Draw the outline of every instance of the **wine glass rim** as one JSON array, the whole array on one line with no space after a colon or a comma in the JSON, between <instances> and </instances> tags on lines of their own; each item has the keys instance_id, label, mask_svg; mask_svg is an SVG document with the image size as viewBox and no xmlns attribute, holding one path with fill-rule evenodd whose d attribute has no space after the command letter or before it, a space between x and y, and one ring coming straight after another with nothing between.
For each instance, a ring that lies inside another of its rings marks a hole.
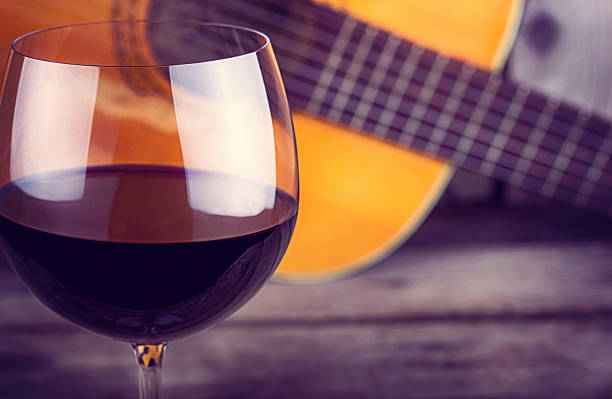
<instances>
[{"instance_id":1,"label":"wine glass rim","mask_svg":"<svg viewBox=\"0 0 612 399\"><path fill-rule=\"evenodd\" d=\"M151 19L119 19L60 25L36 30L21 35L11 42L11 50L23 57L56 64L63 65L83 66L105 68L158 68L202 63L230 59L250 54L255 54L260 52L270 46L270 39L268 35L260 31L255 29L233 24L192 20L166 19L159 20ZM216 58L212 60L188 62L186 63L165 63L145 65L107 65L66 62L51 60L29 55L22 51L16 49L16 44L21 41L31 36L51 31L75 27L101 25L121 24L123 23L143 23L147 24L162 23L171 23L190 24L203 26L234 29L245 32L249 32L261 37L265 40L263 44L253 50L236 55Z\"/></svg>"}]
</instances>

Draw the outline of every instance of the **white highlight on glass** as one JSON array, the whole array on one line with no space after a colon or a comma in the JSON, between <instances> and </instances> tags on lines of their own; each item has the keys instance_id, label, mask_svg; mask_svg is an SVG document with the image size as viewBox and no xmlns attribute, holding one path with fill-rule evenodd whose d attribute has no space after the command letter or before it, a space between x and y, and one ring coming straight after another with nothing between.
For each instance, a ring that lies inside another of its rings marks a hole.
<instances>
[{"instance_id":1,"label":"white highlight on glass","mask_svg":"<svg viewBox=\"0 0 612 399\"><path fill-rule=\"evenodd\" d=\"M271 115L263 79L257 55L253 53L232 58L170 67L170 77L175 110L184 164L187 169L187 187L189 203L192 208L213 214L240 217L253 216L274 206L276 181L275 142ZM232 177L228 179L221 177L203 179L190 178L189 169L210 171Z\"/></svg>"},{"instance_id":2,"label":"white highlight on glass","mask_svg":"<svg viewBox=\"0 0 612 399\"><path fill-rule=\"evenodd\" d=\"M85 168L87 161L100 70L96 67L61 64L26 58L22 68L17 95L12 130L10 170L11 181L26 176L72 168ZM14 182L26 193L43 200L54 201L63 201L76 200L82 197L85 184L85 170L81 169L82 175L70 173L71 179L58 183L57 178L52 174L33 179L28 184L18 181Z\"/></svg>"}]
</instances>

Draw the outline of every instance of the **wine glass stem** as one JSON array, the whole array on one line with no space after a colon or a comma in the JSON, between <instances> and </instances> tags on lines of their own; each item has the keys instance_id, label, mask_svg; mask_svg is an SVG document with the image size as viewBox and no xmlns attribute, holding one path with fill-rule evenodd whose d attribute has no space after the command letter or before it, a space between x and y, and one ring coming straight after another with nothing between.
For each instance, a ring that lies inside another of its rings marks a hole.
<instances>
[{"instance_id":1,"label":"wine glass stem","mask_svg":"<svg viewBox=\"0 0 612 399\"><path fill-rule=\"evenodd\" d=\"M132 344L134 353L139 367L139 385L140 399L161 399L161 377L163 356L166 348L166 343L158 344Z\"/></svg>"}]
</instances>

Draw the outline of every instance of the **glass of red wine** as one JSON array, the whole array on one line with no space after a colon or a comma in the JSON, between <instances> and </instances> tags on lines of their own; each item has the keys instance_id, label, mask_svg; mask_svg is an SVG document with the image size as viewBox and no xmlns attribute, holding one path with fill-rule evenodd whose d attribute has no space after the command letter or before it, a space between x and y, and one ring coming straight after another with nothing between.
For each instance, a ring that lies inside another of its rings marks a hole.
<instances>
[{"instance_id":1,"label":"glass of red wine","mask_svg":"<svg viewBox=\"0 0 612 399\"><path fill-rule=\"evenodd\" d=\"M139 365L141 398L159 398L161 362L166 342L197 332L225 318L252 297L272 275L287 247L295 224L298 201L298 170L292 122L284 90L269 38L257 31L234 26L193 22L117 21L66 26L38 31L19 38L13 44L2 87L0 110L0 248L31 292L51 310L85 329L132 344Z\"/></svg>"}]
</instances>

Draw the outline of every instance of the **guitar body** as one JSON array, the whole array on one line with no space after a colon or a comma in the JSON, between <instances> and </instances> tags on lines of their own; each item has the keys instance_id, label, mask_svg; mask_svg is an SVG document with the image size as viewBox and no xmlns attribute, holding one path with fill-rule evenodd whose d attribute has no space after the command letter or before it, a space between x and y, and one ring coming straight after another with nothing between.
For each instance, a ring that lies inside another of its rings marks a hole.
<instances>
[{"instance_id":1,"label":"guitar body","mask_svg":"<svg viewBox=\"0 0 612 399\"><path fill-rule=\"evenodd\" d=\"M408 238L424 220L445 188L453 172L453 167L446 163L394 145L300 114L294 114L300 169L300 211L293 239L276 275L277 280L293 282L313 282L329 280L354 273L378 262ZM517 28L522 8L522 1L453 1L348 0L344 1L321 1L331 6L342 5L339 9L363 21L390 31L409 40L488 69L497 69L502 66Z\"/></svg>"},{"instance_id":2,"label":"guitar body","mask_svg":"<svg viewBox=\"0 0 612 399\"><path fill-rule=\"evenodd\" d=\"M329 280L354 273L380 260L409 237L425 218L446 186L454 168L442 162L336 126L301 114L293 114L300 167L300 204L298 220L292 241L275 276L278 280L294 282L312 282Z\"/></svg>"},{"instance_id":3,"label":"guitar body","mask_svg":"<svg viewBox=\"0 0 612 399\"><path fill-rule=\"evenodd\" d=\"M295 282L317 282L348 275L379 261L410 236L427 215L444 189L454 170L449 164L299 113L293 113L298 145L301 192L299 215L294 238L276 275L277 280ZM447 55L463 59L483 68L496 69L502 65L514 36L522 8L522 0L497 1L481 0L462 1L440 0L433 2L394 0L342 0L322 2L364 21ZM0 5L0 40L6 45L18 35L47 26L107 19L113 17L111 0L64 1L28 0L24 2L6 2ZM118 16L146 18L149 0L139 0L136 15Z\"/></svg>"}]
</instances>

